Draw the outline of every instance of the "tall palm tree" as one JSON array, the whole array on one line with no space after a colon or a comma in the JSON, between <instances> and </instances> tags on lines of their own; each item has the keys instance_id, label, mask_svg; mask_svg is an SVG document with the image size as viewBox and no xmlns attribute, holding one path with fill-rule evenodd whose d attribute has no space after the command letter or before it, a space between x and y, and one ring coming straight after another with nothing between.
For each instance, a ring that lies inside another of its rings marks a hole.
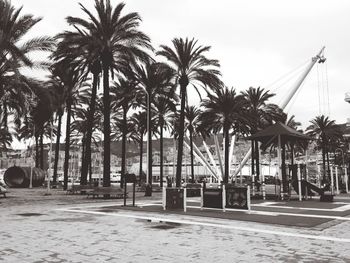
<instances>
[{"instance_id":1,"label":"tall palm tree","mask_svg":"<svg viewBox=\"0 0 350 263\"><path fill-rule=\"evenodd\" d=\"M335 124L335 120L330 120L327 116L321 115L316 117L310 121L311 125L306 128L307 134L313 137L317 140L318 144L322 151L323 171L323 181L326 182L326 156L328 153L331 141L336 138L340 138L342 135L341 131L338 125ZM329 172L329 164L327 169Z\"/></svg>"},{"instance_id":2,"label":"tall palm tree","mask_svg":"<svg viewBox=\"0 0 350 263\"><path fill-rule=\"evenodd\" d=\"M275 95L269 91L259 87L257 88L251 87L247 90L242 92L241 93L247 102L248 111L250 118L249 126L251 135L253 134L269 125L271 125L273 121L280 120L284 117L283 113L278 106L274 104L268 103L268 100ZM252 146L252 173L257 175L255 179L260 175L259 154L258 141L252 141ZM256 166L254 168L254 160L256 161L255 164Z\"/></svg>"},{"instance_id":3,"label":"tall palm tree","mask_svg":"<svg viewBox=\"0 0 350 263\"><path fill-rule=\"evenodd\" d=\"M141 185L143 174L142 166L143 158L143 141L144 136L147 131L147 112L145 111L141 111L134 113L132 116L132 120L134 124L134 130L135 128L134 134L136 139L139 144L139 149L140 153L139 158L140 163L139 166L139 177L140 183Z\"/></svg>"},{"instance_id":4,"label":"tall palm tree","mask_svg":"<svg viewBox=\"0 0 350 263\"><path fill-rule=\"evenodd\" d=\"M163 177L164 173L163 164L164 166L163 146L164 130L170 131L173 121L175 117L177 96L172 90L164 94L158 94L155 98L156 117L159 128L160 138L160 187L163 187Z\"/></svg>"},{"instance_id":5,"label":"tall palm tree","mask_svg":"<svg viewBox=\"0 0 350 263\"><path fill-rule=\"evenodd\" d=\"M148 56L144 49L151 49L150 40L145 34L138 30L139 24L141 20L137 13L130 13L122 16L124 5L122 2L113 8L109 0L95 0L95 8L97 17L81 4L80 5L84 13L88 16L88 20L74 17L69 17L69 22L83 32L89 32L94 40L95 44L94 53L101 62L103 75L103 93L104 115L104 161L103 182L104 186L110 186L110 135L111 131L110 126L110 104L109 81L109 72L117 71L122 72L127 68L132 61L140 60L144 61L148 61Z\"/></svg>"},{"instance_id":6,"label":"tall palm tree","mask_svg":"<svg viewBox=\"0 0 350 263\"><path fill-rule=\"evenodd\" d=\"M170 62L176 73L176 77L180 86L180 95L181 99L180 112L179 134L176 176L176 186L179 187L181 183L182 157L183 153L184 128L185 110L185 105L187 90L187 85L192 84L196 89L196 84L203 85L205 89L208 87L215 90L220 86L221 82L219 79L220 73L218 70L219 66L219 62L217 60L207 59L204 54L211 49L209 46L198 46L197 41L179 38L176 38L172 40L174 49L164 45L161 46L161 50L157 52L157 54L163 56Z\"/></svg>"},{"instance_id":7,"label":"tall palm tree","mask_svg":"<svg viewBox=\"0 0 350 263\"><path fill-rule=\"evenodd\" d=\"M70 58L74 60L81 70L83 75L86 76L91 73L93 77L91 93L91 98L89 104L89 108L87 116L86 135L84 138L84 143L83 148L84 152L82 161L81 176L81 182L84 186L87 182L88 167L91 165L91 150L92 134L97 98L97 88L99 83L99 79L102 68L98 50L96 46L97 41L93 33L80 30L77 26L76 18L68 17L67 22L75 27L75 31L66 31L58 35L57 38L60 39L56 52L56 57L61 59Z\"/></svg>"},{"instance_id":8,"label":"tall palm tree","mask_svg":"<svg viewBox=\"0 0 350 263\"><path fill-rule=\"evenodd\" d=\"M241 127L244 127L248 123L246 107L247 109L247 102L242 95L237 95L235 90L226 87L222 89L218 89L214 95L209 94L208 98L203 100L202 105L204 109L201 118L202 126L206 127L215 134L223 132L224 137L225 141L224 148L225 164L224 175L224 183L228 183L229 177L229 136L230 132L234 134L241 130Z\"/></svg>"},{"instance_id":9,"label":"tall palm tree","mask_svg":"<svg viewBox=\"0 0 350 263\"><path fill-rule=\"evenodd\" d=\"M80 74L76 67L70 59L64 59L57 62L54 69L53 73L55 77L59 78L64 85L65 90L65 94L66 114L67 112L66 119L66 132L65 149L64 172L64 190L66 190L68 186L68 176L69 154L70 144L71 125L72 109L78 101L78 97L81 95L79 89L85 86L86 83L82 81Z\"/></svg>"},{"instance_id":10,"label":"tall palm tree","mask_svg":"<svg viewBox=\"0 0 350 263\"><path fill-rule=\"evenodd\" d=\"M149 186L151 190L149 193L151 194L152 190L152 141L152 122L153 116L152 111L152 107L154 104L154 100L157 94L162 93L170 92L173 85L174 70L164 63L150 62L143 65L137 65L134 70L135 74L135 80L138 84L145 92L145 98L141 101L146 102L147 114L148 118L147 122L149 127L151 131L148 131L148 170L148 178Z\"/></svg>"},{"instance_id":11,"label":"tall palm tree","mask_svg":"<svg viewBox=\"0 0 350 263\"><path fill-rule=\"evenodd\" d=\"M126 168L126 143L128 131L130 127L128 124L127 116L128 112L133 105L136 95L139 91L139 90L134 80L130 79L127 79L123 77L119 76L117 81L115 81L110 89L112 101L112 107L114 111L118 111L121 107L122 113L122 121L121 125L122 139L122 155L121 178L121 187L123 187L124 183Z\"/></svg>"},{"instance_id":12,"label":"tall palm tree","mask_svg":"<svg viewBox=\"0 0 350 263\"><path fill-rule=\"evenodd\" d=\"M191 170L191 179L194 184L194 165L193 146L193 137L197 132L197 128L199 127L200 123L200 119L201 111L198 107L194 106L187 106L185 110L185 118L186 118L185 122L186 130L190 131L189 132L190 146Z\"/></svg>"}]
</instances>

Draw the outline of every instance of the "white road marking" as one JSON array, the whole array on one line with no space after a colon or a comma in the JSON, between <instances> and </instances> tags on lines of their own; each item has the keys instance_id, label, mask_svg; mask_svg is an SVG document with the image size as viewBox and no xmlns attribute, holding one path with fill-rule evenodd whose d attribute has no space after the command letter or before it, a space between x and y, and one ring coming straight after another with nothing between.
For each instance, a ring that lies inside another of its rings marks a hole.
<instances>
[{"instance_id":1,"label":"white road marking","mask_svg":"<svg viewBox=\"0 0 350 263\"><path fill-rule=\"evenodd\" d=\"M295 207L281 206L271 205L267 205L261 206L263 205L251 205L251 207L268 207L275 208L288 209L303 210L320 211L337 211L336 208L329 209L321 208L317 208L301 207ZM346 211L345 209L344 211Z\"/></svg>"},{"instance_id":2,"label":"white road marking","mask_svg":"<svg viewBox=\"0 0 350 263\"><path fill-rule=\"evenodd\" d=\"M302 238L317 240L333 241L336 242L350 243L350 239L342 238L338 238L330 236L316 235L296 233L281 231L270 230L264 229L257 229L250 227L240 227L231 225L205 222L201 222L193 220L177 219L172 219L164 217L146 216L137 215L128 213L109 213L93 211L82 210L62 209L56 209L65 212L82 213L100 215L107 215L117 217L129 218L138 219L148 220L158 222L165 222L182 224L193 225L205 226L210 227L222 228L247 232L261 233L266 234L282 236Z\"/></svg>"},{"instance_id":3,"label":"white road marking","mask_svg":"<svg viewBox=\"0 0 350 263\"><path fill-rule=\"evenodd\" d=\"M350 210L350 204L346 204L348 205L341 206L333 209L333 211L343 211L341 212L345 211Z\"/></svg>"}]
</instances>

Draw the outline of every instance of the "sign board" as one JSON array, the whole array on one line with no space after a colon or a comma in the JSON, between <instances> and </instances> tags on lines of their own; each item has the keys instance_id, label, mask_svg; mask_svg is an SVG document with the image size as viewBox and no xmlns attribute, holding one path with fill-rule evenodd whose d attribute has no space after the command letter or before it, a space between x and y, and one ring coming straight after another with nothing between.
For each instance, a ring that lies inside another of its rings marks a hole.
<instances>
[{"instance_id":1,"label":"sign board","mask_svg":"<svg viewBox=\"0 0 350 263\"><path fill-rule=\"evenodd\" d=\"M232 186L234 185L227 184L226 187L226 208L246 209L249 209L248 198L250 198L250 196L248 196L248 188L246 187Z\"/></svg>"},{"instance_id":2,"label":"sign board","mask_svg":"<svg viewBox=\"0 0 350 263\"><path fill-rule=\"evenodd\" d=\"M184 209L184 189L180 188L166 188L166 209Z\"/></svg>"}]
</instances>

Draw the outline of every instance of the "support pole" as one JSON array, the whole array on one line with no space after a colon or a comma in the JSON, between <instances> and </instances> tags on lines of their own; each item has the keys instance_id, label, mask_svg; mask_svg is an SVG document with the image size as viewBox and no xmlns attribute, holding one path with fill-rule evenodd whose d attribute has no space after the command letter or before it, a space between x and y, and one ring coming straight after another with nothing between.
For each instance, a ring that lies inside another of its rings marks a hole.
<instances>
[{"instance_id":1,"label":"support pole","mask_svg":"<svg viewBox=\"0 0 350 263\"><path fill-rule=\"evenodd\" d=\"M263 173L262 173L261 177L262 179L262 183L261 188L262 186L262 192L263 200L266 200L266 194L265 181L265 177Z\"/></svg>"},{"instance_id":2,"label":"support pole","mask_svg":"<svg viewBox=\"0 0 350 263\"><path fill-rule=\"evenodd\" d=\"M317 162L316 160L317 172L318 186L320 189L321 187L321 178L320 180L321 176L321 172L320 165L317 164Z\"/></svg>"},{"instance_id":3,"label":"support pole","mask_svg":"<svg viewBox=\"0 0 350 263\"><path fill-rule=\"evenodd\" d=\"M251 205L250 192L250 187L248 184L247 189L247 203L248 211L252 210L251 209Z\"/></svg>"},{"instance_id":4,"label":"support pole","mask_svg":"<svg viewBox=\"0 0 350 263\"><path fill-rule=\"evenodd\" d=\"M187 205L186 207L187 201L187 189L188 188L184 187L184 195L183 199L184 205L183 203L184 208L184 212L187 212Z\"/></svg>"},{"instance_id":5,"label":"support pole","mask_svg":"<svg viewBox=\"0 0 350 263\"><path fill-rule=\"evenodd\" d=\"M204 197L204 188L203 190L204 186L202 182L201 184L200 193L201 196L200 209L203 210L203 205L204 199L203 201Z\"/></svg>"},{"instance_id":6,"label":"support pole","mask_svg":"<svg viewBox=\"0 0 350 263\"><path fill-rule=\"evenodd\" d=\"M345 179L346 193L349 193L348 184L348 178L347 167L344 167Z\"/></svg>"},{"instance_id":7,"label":"support pole","mask_svg":"<svg viewBox=\"0 0 350 263\"><path fill-rule=\"evenodd\" d=\"M252 195L255 196L255 183L254 185L255 174L252 174ZM241 180L241 185L242 183L242 178Z\"/></svg>"},{"instance_id":8,"label":"support pole","mask_svg":"<svg viewBox=\"0 0 350 263\"><path fill-rule=\"evenodd\" d=\"M222 202L223 212L227 211L226 210L226 193L225 184L222 184Z\"/></svg>"},{"instance_id":9,"label":"support pole","mask_svg":"<svg viewBox=\"0 0 350 263\"><path fill-rule=\"evenodd\" d=\"M333 172L333 168L334 167L330 166L330 170L331 180L331 193L333 196L334 192L334 183Z\"/></svg>"},{"instance_id":10,"label":"support pole","mask_svg":"<svg viewBox=\"0 0 350 263\"><path fill-rule=\"evenodd\" d=\"M207 145L203 139L203 145L207 153L212 164L216 171L216 173L219 177L220 173L220 172L212 155L210 151L208 146Z\"/></svg>"},{"instance_id":11,"label":"support pole","mask_svg":"<svg viewBox=\"0 0 350 263\"><path fill-rule=\"evenodd\" d=\"M221 181L224 176L224 170L222 161L220 148L218 139L216 135L214 135L214 138L216 149L219 162L219 164L221 172Z\"/></svg>"},{"instance_id":12,"label":"support pole","mask_svg":"<svg viewBox=\"0 0 350 263\"><path fill-rule=\"evenodd\" d=\"M338 166L335 166L335 170L336 184L336 194L339 195L339 187L338 172Z\"/></svg>"},{"instance_id":13,"label":"support pole","mask_svg":"<svg viewBox=\"0 0 350 263\"><path fill-rule=\"evenodd\" d=\"M297 170L298 184L299 200L300 201L302 201L302 196L301 181L301 168L300 164L297 164Z\"/></svg>"},{"instance_id":14,"label":"support pole","mask_svg":"<svg viewBox=\"0 0 350 263\"><path fill-rule=\"evenodd\" d=\"M166 187L167 186L163 185L162 192L162 202L163 210L166 210Z\"/></svg>"}]
</instances>

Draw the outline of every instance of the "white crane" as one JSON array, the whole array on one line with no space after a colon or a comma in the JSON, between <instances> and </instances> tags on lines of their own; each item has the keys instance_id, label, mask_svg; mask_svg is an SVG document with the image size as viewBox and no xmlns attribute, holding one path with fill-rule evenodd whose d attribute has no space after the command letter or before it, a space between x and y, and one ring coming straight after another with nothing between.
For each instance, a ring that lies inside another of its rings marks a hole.
<instances>
[{"instance_id":1,"label":"white crane","mask_svg":"<svg viewBox=\"0 0 350 263\"><path fill-rule=\"evenodd\" d=\"M293 87L288 95L282 103L281 103L280 107L283 111L296 93L307 76L313 67L317 62L320 63L324 63L326 59L323 55L323 54L325 47L322 47L322 48L315 57L313 57L303 73L293 86ZM233 176L236 176L241 170L251 156L251 147L246 154L237 170L235 172Z\"/></svg>"}]
</instances>

